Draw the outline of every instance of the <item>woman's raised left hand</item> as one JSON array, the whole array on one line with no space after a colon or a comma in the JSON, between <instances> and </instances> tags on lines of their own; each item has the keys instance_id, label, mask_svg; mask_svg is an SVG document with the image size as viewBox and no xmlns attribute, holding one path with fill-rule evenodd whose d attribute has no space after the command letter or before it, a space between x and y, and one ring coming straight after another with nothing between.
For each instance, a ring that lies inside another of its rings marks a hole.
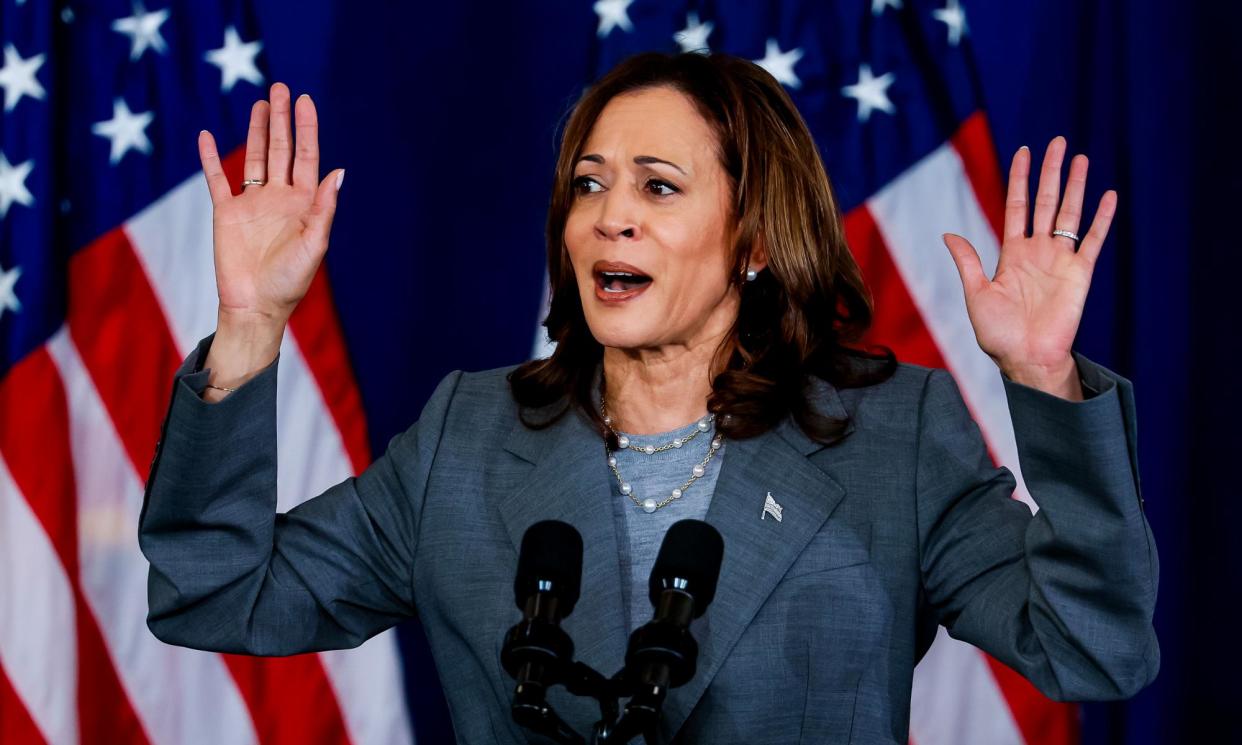
<instances>
[{"instance_id":1,"label":"woman's raised left hand","mask_svg":"<svg viewBox=\"0 0 1242 745\"><path fill-rule=\"evenodd\" d=\"M964 237L949 233L943 236L962 279L967 309L978 343L1010 379L1070 400L1082 400L1082 391L1071 349L1083 312L1093 270L1117 207L1117 192L1105 191L1086 235L1079 233L1088 164L1086 156L1078 155L1072 159L1063 200L1060 196L1061 169L1066 151L1066 139L1058 136L1049 144L1042 165L1029 238L1026 234L1028 214L1028 185L1031 161L1030 149L1023 147L1014 155L1010 169L1002 243L995 277L987 279L976 250ZM1082 236L1077 249L1072 238L1054 235L1053 230L1065 230Z\"/></svg>"}]
</instances>

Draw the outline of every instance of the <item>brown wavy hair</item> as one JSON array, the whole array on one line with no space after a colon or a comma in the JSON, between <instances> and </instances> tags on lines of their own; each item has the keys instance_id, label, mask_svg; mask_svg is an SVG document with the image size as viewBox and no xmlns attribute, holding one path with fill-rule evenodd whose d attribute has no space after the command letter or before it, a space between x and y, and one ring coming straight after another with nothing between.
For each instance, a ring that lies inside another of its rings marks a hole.
<instances>
[{"instance_id":1,"label":"brown wavy hair","mask_svg":"<svg viewBox=\"0 0 1242 745\"><path fill-rule=\"evenodd\" d=\"M608 101L621 93L666 86L687 95L717 135L719 158L731 182L735 242L731 277L741 293L739 314L715 353L708 411L717 413L717 429L727 437L741 439L762 434L790 414L809 437L829 444L839 439L847 422L815 413L807 396L807 375L817 375L839 388L872 385L890 377L897 366L892 350L882 346L877 354L845 345L858 340L871 322L871 299L847 245L838 205L813 138L791 99L774 77L752 62L724 54L670 54L650 52L628 57L588 89L573 107L563 131L546 226L550 310L543 324L557 348L549 358L529 361L509 372L508 379L524 425L536 429L551 425L576 404L614 448L615 440L604 424L590 387L604 350L588 329L563 234L574 196L572 171L592 128ZM742 279L753 249L761 240L767 254L767 266L753 282ZM549 418L531 421L525 409L546 407L564 398L566 405Z\"/></svg>"}]
</instances>

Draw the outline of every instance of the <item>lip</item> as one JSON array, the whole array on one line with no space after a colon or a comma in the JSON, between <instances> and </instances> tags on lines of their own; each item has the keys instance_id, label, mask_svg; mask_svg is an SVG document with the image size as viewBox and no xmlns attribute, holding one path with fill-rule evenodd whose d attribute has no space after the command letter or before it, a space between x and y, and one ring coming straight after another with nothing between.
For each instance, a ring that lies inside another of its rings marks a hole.
<instances>
[{"instance_id":1,"label":"lip","mask_svg":"<svg viewBox=\"0 0 1242 745\"><path fill-rule=\"evenodd\" d=\"M601 272L605 271L612 272L627 272L647 276L652 276L648 272L635 266L624 262L612 261L601 261L596 262L592 268L592 272L597 275Z\"/></svg>"},{"instance_id":2,"label":"lip","mask_svg":"<svg viewBox=\"0 0 1242 745\"><path fill-rule=\"evenodd\" d=\"M607 304L617 304L631 299L641 294L654 283L654 279L634 289L619 293L603 290L601 272L627 272L650 277L651 275L646 271L628 263L616 261L604 261L600 260L593 265L592 272L595 288L595 294L598 299Z\"/></svg>"}]
</instances>

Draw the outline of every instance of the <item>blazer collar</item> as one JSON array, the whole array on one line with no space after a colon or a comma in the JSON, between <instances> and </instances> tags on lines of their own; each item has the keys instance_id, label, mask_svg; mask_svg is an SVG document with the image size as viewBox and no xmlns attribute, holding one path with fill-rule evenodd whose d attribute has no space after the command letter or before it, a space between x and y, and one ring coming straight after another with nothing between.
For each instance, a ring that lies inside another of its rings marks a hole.
<instances>
[{"instance_id":1,"label":"blazer collar","mask_svg":"<svg viewBox=\"0 0 1242 745\"><path fill-rule=\"evenodd\" d=\"M700 647L697 674L687 685L671 690L664 705L662 735L670 741L686 720L735 644L790 566L844 497L844 489L810 458L826 446L806 435L789 416L776 427L761 435L743 440L727 440L714 492L705 519L721 533L726 547L716 597L706 613L692 624L692 632ZM601 438L575 406L551 427L534 431L517 422L503 447L534 465L523 486L503 499L498 509L516 548L528 526L540 520L558 519L575 526L584 538L582 599L564 625L576 643L576 657L608 677L622 667L628 636L622 612L620 559L611 501L615 498ZM835 387L816 377L811 394L818 412L843 419L847 412ZM782 506L782 521L763 516L768 493Z\"/></svg>"}]
</instances>

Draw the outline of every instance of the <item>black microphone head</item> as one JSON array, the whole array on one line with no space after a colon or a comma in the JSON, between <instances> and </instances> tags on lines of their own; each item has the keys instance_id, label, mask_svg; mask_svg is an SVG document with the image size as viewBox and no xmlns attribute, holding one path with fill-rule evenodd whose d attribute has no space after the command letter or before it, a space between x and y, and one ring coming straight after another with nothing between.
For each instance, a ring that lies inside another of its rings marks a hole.
<instances>
[{"instance_id":1,"label":"black microphone head","mask_svg":"<svg viewBox=\"0 0 1242 745\"><path fill-rule=\"evenodd\" d=\"M663 590L670 588L684 589L694 597L694 617L699 617L714 598L723 556L724 545L722 537L716 529L706 522L688 519L676 522L667 531L656 559L649 581L649 593L652 604L656 606Z\"/></svg>"},{"instance_id":2,"label":"black microphone head","mask_svg":"<svg viewBox=\"0 0 1242 745\"><path fill-rule=\"evenodd\" d=\"M519 609L523 609L529 596L541 590L556 593L560 604L562 618L568 616L579 598L583 556L583 543L580 533L569 524L554 520L546 520L531 525L523 536L514 584L515 601Z\"/></svg>"}]
</instances>

